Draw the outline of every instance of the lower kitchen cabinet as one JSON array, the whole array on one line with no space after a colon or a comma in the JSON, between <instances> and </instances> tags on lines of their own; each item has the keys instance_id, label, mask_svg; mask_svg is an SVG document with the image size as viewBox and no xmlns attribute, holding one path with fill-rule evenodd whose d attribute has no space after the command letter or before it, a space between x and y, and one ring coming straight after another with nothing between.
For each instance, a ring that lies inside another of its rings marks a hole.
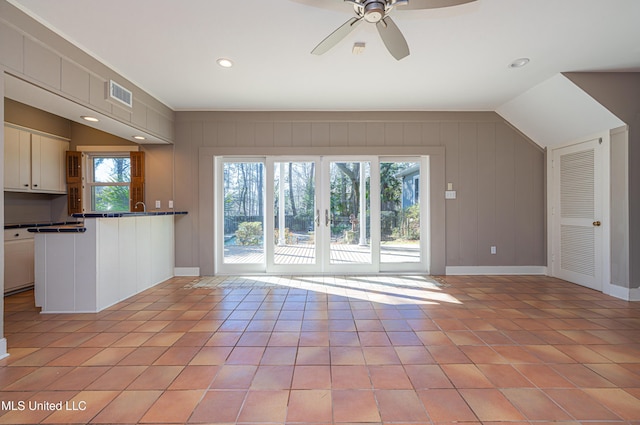
<instances>
[{"instance_id":1,"label":"lower kitchen cabinet","mask_svg":"<svg viewBox=\"0 0 640 425\"><path fill-rule=\"evenodd\" d=\"M4 294L35 285L34 284L34 238L33 234L28 232L25 227L20 229L6 229L4 232L5 262L4 277Z\"/></svg>"}]
</instances>

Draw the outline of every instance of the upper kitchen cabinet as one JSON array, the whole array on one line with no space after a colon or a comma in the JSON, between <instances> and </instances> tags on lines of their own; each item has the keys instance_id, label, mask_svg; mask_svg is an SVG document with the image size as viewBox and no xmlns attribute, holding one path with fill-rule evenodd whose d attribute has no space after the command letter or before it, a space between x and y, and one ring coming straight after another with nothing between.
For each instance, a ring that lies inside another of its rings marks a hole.
<instances>
[{"instance_id":1,"label":"upper kitchen cabinet","mask_svg":"<svg viewBox=\"0 0 640 425\"><path fill-rule=\"evenodd\" d=\"M69 148L69 142L65 140L32 132L21 128L5 125L4 129L5 139L4 186L5 191L24 192L53 193L66 193L65 171L65 153Z\"/></svg>"}]
</instances>

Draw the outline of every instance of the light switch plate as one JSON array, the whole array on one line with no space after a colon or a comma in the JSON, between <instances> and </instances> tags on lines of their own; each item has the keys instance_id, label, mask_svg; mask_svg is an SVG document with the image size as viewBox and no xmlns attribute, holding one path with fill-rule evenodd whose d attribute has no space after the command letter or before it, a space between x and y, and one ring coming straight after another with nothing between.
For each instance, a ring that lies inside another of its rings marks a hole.
<instances>
[{"instance_id":1,"label":"light switch plate","mask_svg":"<svg viewBox=\"0 0 640 425\"><path fill-rule=\"evenodd\" d=\"M171 210L172 208L173 210L174 206L173 200L169 200L168 202L168 206Z\"/></svg>"},{"instance_id":2,"label":"light switch plate","mask_svg":"<svg viewBox=\"0 0 640 425\"><path fill-rule=\"evenodd\" d=\"M445 199L456 199L456 191L452 190L449 190L445 191Z\"/></svg>"},{"instance_id":3,"label":"light switch plate","mask_svg":"<svg viewBox=\"0 0 640 425\"><path fill-rule=\"evenodd\" d=\"M155 203L155 208L157 209L161 208L161 202L160 200L156 200Z\"/></svg>"}]
</instances>

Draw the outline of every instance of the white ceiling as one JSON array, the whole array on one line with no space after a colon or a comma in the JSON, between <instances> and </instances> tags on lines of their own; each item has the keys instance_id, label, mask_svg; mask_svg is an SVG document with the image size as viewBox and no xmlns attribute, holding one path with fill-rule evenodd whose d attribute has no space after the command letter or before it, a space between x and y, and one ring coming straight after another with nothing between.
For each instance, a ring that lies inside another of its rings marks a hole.
<instances>
[{"instance_id":1,"label":"white ceiling","mask_svg":"<svg viewBox=\"0 0 640 425\"><path fill-rule=\"evenodd\" d=\"M320 57L309 54L315 45L353 15L353 6L336 0L8 0L29 14L124 76L174 110L494 110L561 72L574 71L640 71L640 0L485 0L445 9L405 11L397 9L391 15L409 43L412 55L398 62L386 50L373 25L364 23L332 50ZM509 69L509 62L521 57L531 58L530 65L520 69ZM236 63L232 69L222 69L215 63L218 57L228 57ZM351 53L353 42L366 42L365 54L356 56Z\"/></svg>"},{"instance_id":2,"label":"white ceiling","mask_svg":"<svg viewBox=\"0 0 640 425\"><path fill-rule=\"evenodd\" d=\"M535 86L512 100L497 108L499 114L526 135L543 146L555 146L583 141L603 131L620 127L625 123L579 88L563 75L559 74Z\"/></svg>"}]
</instances>

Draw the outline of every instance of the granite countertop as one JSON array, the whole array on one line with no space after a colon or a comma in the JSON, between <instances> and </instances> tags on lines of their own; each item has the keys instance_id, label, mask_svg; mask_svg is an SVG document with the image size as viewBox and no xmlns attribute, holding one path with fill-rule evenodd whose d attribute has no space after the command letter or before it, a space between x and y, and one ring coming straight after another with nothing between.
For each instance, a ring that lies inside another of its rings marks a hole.
<instances>
[{"instance_id":1,"label":"granite countertop","mask_svg":"<svg viewBox=\"0 0 640 425\"><path fill-rule=\"evenodd\" d=\"M5 224L4 229L22 229L26 228L30 233L82 233L86 232L83 221L61 221L59 222L45 222L33 223ZM185 211L151 211L149 212L128 212L106 213L78 213L71 216L77 219L90 218L116 218L125 217L148 216L185 215L189 213Z\"/></svg>"},{"instance_id":2,"label":"granite countertop","mask_svg":"<svg viewBox=\"0 0 640 425\"><path fill-rule=\"evenodd\" d=\"M34 227L28 229L28 232L33 233L82 233L86 232L86 228L81 224L66 224L68 225Z\"/></svg>"},{"instance_id":3,"label":"granite countertop","mask_svg":"<svg viewBox=\"0 0 640 425\"><path fill-rule=\"evenodd\" d=\"M31 223L9 224L5 224L3 229L14 229L31 228L35 228L53 226L79 225L83 224L76 221L60 221L58 222L43 222Z\"/></svg>"},{"instance_id":4,"label":"granite countertop","mask_svg":"<svg viewBox=\"0 0 640 425\"><path fill-rule=\"evenodd\" d=\"M185 211L172 211L160 211L138 212L125 212L103 213L77 213L72 215L72 217L77 218L115 218L137 216L155 216L178 215L185 215L189 213Z\"/></svg>"}]
</instances>

